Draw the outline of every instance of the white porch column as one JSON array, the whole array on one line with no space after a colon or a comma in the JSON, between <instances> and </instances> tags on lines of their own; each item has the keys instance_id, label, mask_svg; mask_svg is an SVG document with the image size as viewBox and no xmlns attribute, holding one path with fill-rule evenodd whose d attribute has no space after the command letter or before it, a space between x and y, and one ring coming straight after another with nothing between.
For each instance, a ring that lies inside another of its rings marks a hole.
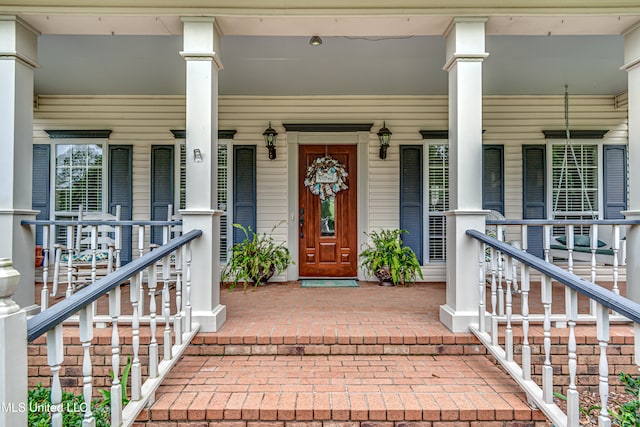
<instances>
[{"instance_id":1,"label":"white porch column","mask_svg":"<svg viewBox=\"0 0 640 427\"><path fill-rule=\"evenodd\" d=\"M15 16L0 16L0 154L0 180L2 187L0 194L0 233L5 241L0 246L0 257L12 259L16 269L21 273L20 284L14 297L20 306L27 308L34 303L34 268L35 256L33 227L26 227L19 224L23 220L34 220L37 212L32 211L31 186L32 180L33 89L34 81L34 69L37 65L37 31Z\"/></svg>"},{"instance_id":2,"label":"white porch column","mask_svg":"<svg viewBox=\"0 0 640 427\"><path fill-rule=\"evenodd\" d=\"M0 379L0 404L3 405L0 411L0 426L27 426L27 387L28 381L27 358L27 324L26 313L12 300L19 282L19 273L12 268L11 260L6 258L0 258Z\"/></svg>"},{"instance_id":3,"label":"white porch column","mask_svg":"<svg viewBox=\"0 0 640 427\"><path fill-rule=\"evenodd\" d=\"M624 213L627 219L640 219L640 168L636 167L640 164L640 23L624 33L624 64L622 68L628 72L628 180L629 190L628 211ZM627 234L627 297L640 303L640 226L631 226Z\"/></svg>"},{"instance_id":4,"label":"white porch column","mask_svg":"<svg viewBox=\"0 0 640 427\"><path fill-rule=\"evenodd\" d=\"M478 307L479 299L477 287L478 277L477 242L465 234L467 229L485 230L485 213L482 209L482 62L488 55L485 51L485 26L486 18L470 18L455 18L445 33L446 41L446 62L444 68L449 74L449 167L450 211L446 212L447 222L447 233L446 304L440 307L440 321L454 332L468 331L469 323L478 323Z\"/></svg>"},{"instance_id":5,"label":"white porch column","mask_svg":"<svg viewBox=\"0 0 640 427\"><path fill-rule=\"evenodd\" d=\"M226 320L226 307L220 304L220 256L219 252L220 240L220 216L222 212L217 209L217 163L218 101L218 72L222 67L219 50L220 35L214 17L186 17L182 19L184 27L184 50L180 53L186 61L186 209L182 211L184 231L199 229L203 231L203 236L192 243L192 286L191 301L193 308L193 319L201 325L201 331L216 332ZM201 161L196 161L195 150L200 151Z\"/></svg>"}]
</instances>

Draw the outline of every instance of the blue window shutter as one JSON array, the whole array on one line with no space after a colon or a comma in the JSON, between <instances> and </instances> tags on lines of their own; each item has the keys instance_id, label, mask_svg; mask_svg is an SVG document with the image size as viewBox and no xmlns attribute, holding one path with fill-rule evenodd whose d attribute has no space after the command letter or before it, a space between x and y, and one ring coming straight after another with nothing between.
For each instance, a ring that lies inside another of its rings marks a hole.
<instances>
[{"instance_id":1,"label":"blue window shutter","mask_svg":"<svg viewBox=\"0 0 640 427\"><path fill-rule=\"evenodd\" d=\"M423 147L420 145L404 145L400 147L400 228L407 231L402 237L403 243L414 251L421 265L423 261Z\"/></svg>"},{"instance_id":2,"label":"blue window shutter","mask_svg":"<svg viewBox=\"0 0 640 427\"><path fill-rule=\"evenodd\" d=\"M620 145L604 145L604 215L605 219L625 219L621 212L627 209L627 161L626 146Z\"/></svg>"},{"instance_id":3,"label":"blue window shutter","mask_svg":"<svg viewBox=\"0 0 640 427\"><path fill-rule=\"evenodd\" d=\"M32 209L40 211L35 219L42 220L49 219L50 205L50 145L46 144L33 144L32 177ZM42 236L42 226L36 226L36 244L41 246L43 241Z\"/></svg>"},{"instance_id":4,"label":"blue window shutter","mask_svg":"<svg viewBox=\"0 0 640 427\"><path fill-rule=\"evenodd\" d=\"M132 220L132 146L128 145L109 145L109 209L111 214L115 214L117 205L121 205L121 220ZM123 226L122 234L121 263L125 264L131 261L132 247L132 226Z\"/></svg>"},{"instance_id":5,"label":"blue window shutter","mask_svg":"<svg viewBox=\"0 0 640 427\"><path fill-rule=\"evenodd\" d=\"M523 145L523 219L542 219L546 218L546 147L543 145ZM541 258L544 256L543 237L543 228L539 226L537 227L528 227L528 252Z\"/></svg>"},{"instance_id":6,"label":"blue window shutter","mask_svg":"<svg viewBox=\"0 0 640 427\"><path fill-rule=\"evenodd\" d=\"M233 223L241 224L245 227L250 227L255 232L256 226L256 146L234 146L233 159ZM240 229L233 228L233 244L240 242L245 238L244 234Z\"/></svg>"},{"instance_id":7,"label":"blue window shutter","mask_svg":"<svg viewBox=\"0 0 640 427\"><path fill-rule=\"evenodd\" d=\"M504 215L504 145L483 145L483 182L482 180L483 189L482 197L483 201L483 209L497 211Z\"/></svg>"},{"instance_id":8,"label":"blue window shutter","mask_svg":"<svg viewBox=\"0 0 640 427\"><path fill-rule=\"evenodd\" d=\"M174 204L174 147L167 145L162 145L158 146L152 146L151 167L151 220L163 221L167 221L168 205ZM163 227L152 227L151 236L151 242L157 244L162 244L163 234Z\"/></svg>"}]
</instances>

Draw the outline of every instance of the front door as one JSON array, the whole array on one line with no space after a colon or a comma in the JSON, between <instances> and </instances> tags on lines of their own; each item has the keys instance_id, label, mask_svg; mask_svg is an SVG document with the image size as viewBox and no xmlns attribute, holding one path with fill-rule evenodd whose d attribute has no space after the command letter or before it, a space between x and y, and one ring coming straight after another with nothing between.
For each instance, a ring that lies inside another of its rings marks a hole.
<instances>
[{"instance_id":1,"label":"front door","mask_svg":"<svg viewBox=\"0 0 640 427\"><path fill-rule=\"evenodd\" d=\"M357 145L301 145L299 152L299 271L300 277L357 277ZM319 174L313 173L314 189L304 184L310 167L315 164L317 166L311 170L320 170ZM341 166L348 174L344 179L347 189L342 188L333 195L333 189L339 187ZM317 193L322 186L328 189L323 200ZM339 162L334 170L326 169L326 165L332 165L334 161Z\"/></svg>"}]
</instances>

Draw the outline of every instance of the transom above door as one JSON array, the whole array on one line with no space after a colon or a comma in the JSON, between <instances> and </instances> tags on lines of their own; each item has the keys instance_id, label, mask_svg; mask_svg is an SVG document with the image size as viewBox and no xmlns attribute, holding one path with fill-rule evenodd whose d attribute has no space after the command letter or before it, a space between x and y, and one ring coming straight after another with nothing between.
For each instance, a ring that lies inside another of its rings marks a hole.
<instances>
[{"instance_id":1,"label":"transom above door","mask_svg":"<svg viewBox=\"0 0 640 427\"><path fill-rule=\"evenodd\" d=\"M300 277L357 277L357 145L301 145L299 152L299 273Z\"/></svg>"}]
</instances>

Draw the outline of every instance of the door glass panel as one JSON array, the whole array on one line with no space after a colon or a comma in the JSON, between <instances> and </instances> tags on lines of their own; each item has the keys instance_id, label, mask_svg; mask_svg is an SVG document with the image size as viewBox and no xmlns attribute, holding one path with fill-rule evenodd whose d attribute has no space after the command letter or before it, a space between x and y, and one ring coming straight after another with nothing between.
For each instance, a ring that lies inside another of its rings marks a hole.
<instances>
[{"instance_id":1,"label":"door glass panel","mask_svg":"<svg viewBox=\"0 0 640 427\"><path fill-rule=\"evenodd\" d=\"M321 220L320 228L322 236L335 236L335 200L334 196L329 198L321 201Z\"/></svg>"}]
</instances>

